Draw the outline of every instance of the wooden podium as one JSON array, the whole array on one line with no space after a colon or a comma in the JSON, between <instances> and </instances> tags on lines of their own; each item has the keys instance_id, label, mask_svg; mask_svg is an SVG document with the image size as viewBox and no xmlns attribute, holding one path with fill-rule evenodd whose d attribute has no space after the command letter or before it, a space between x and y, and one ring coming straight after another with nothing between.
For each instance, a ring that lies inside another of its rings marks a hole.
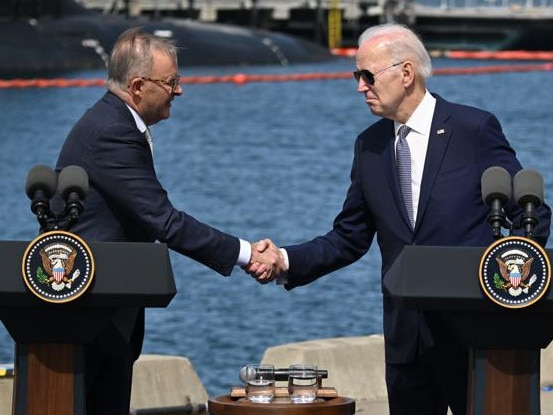
<instances>
[{"instance_id":1,"label":"wooden podium","mask_svg":"<svg viewBox=\"0 0 553 415\"><path fill-rule=\"evenodd\" d=\"M482 291L479 280L479 265L486 248L455 247L406 246L384 277L384 287L388 294L395 298L406 308L440 313L458 332L465 341L470 351L469 378L468 415L540 415L540 349L546 348L553 338L553 295L550 288L539 301L525 308L513 309L505 308L491 301ZM551 259L551 251L546 253Z\"/></svg>"},{"instance_id":2,"label":"wooden podium","mask_svg":"<svg viewBox=\"0 0 553 415\"><path fill-rule=\"evenodd\" d=\"M168 250L165 244L153 243L131 243L97 242L88 244L95 260L95 276L89 289L73 301L61 304L49 303L30 293L23 280L21 267L24 253L29 243L22 241L0 241L0 256L4 272L0 280L0 319L16 343L14 394L12 413L19 415L84 415L86 411L83 345L95 338L118 308L166 307L175 295L176 291Z\"/></svg>"}]
</instances>

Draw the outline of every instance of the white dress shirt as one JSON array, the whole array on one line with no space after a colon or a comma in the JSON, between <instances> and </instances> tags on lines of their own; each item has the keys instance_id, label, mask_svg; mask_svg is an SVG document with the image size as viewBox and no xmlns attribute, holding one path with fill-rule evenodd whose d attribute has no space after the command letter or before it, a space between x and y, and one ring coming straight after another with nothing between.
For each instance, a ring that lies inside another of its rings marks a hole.
<instances>
[{"instance_id":1,"label":"white dress shirt","mask_svg":"<svg viewBox=\"0 0 553 415\"><path fill-rule=\"evenodd\" d=\"M422 101L405 124L410 128L409 132L406 138L409 146L411 157L411 173L412 191L413 211L415 222L417 217L422 178L428 145L430 132L436 101L436 100L427 90ZM398 131L402 124L395 120L394 125L396 136L396 143L398 138Z\"/></svg>"}]
</instances>

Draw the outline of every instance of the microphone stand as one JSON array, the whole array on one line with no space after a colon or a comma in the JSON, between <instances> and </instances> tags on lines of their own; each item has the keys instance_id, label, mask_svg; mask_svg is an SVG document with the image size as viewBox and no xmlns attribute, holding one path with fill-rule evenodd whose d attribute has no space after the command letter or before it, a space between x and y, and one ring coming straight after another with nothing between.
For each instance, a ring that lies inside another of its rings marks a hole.
<instances>
[{"instance_id":1,"label":"microphone stand","mask_svg":"<svg viewBox=\"0 0 553 415\"><path fill-rule=\"evenodd\" d=\"M520 225L521 228L524 228L525 236L530 239L533 239L534 233L533 235L534 228L538 225L538 221L534 214L534 203L525 203L524 210Z\"/></svg>"},{"instance_id":2,"label":"microphone stand","mask_svg":"<svg viewBox=\"0 0 553 415\"><path fill-rule=\"evenodd\" d=\"M496 240L503 238L503 235L501 231L502 227L505 227L506 223L506 216L501 203L500 199L494 199L491 204L490 209L488 216L488 222L492 225L493 238Z\"/></svg>"},{"instance_id":3,"label":"microphone stand","mask_svg":"<svg viewBox=\"0 0 553 415\"><path fill-rule=\"evenodd\" d=\"M50 211L49 210L43 213L38 213L36 214L40 227L41 233L52 231L60 230L65 231L69 231L72 226L78 221L78 216L82 210L82 206L78 213L76 213L76 209L70 209L72 210L65 209L57 215Z\"/></svg>"}]
</instances>

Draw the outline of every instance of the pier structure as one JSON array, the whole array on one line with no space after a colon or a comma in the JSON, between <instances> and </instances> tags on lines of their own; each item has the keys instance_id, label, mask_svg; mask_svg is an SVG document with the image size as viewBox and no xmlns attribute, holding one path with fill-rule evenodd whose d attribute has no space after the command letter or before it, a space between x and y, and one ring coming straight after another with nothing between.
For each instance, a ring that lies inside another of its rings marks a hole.
<instances>
[{"instance_id":1,"label":"pier structure","mask_svg":"<svg viewBox=\"0 0 553 415\"><path fill-rule=\"evenodd\" d=\"M82 5L107 13L123 13L131 16L148 15L154 18L181 18L251 27L290 34L331 48L344 48L355 47L359 36L365 28L381 23L394 22L405 24L415 29L430 50L552 50L551 39L553 35L553 0L242 0L78 0Z\"/></svg>"},{"instance_id":2,"label":"pier structure","mask_svg":"<svg viewBox=\"0 0 553 415\"><path fill-rule=\"evenodd\" d=\"M76 0L87 7L106 13L126 14L130 16L148 15L154 18L183 18L215 23L252 27L294 35L333 48L355 43L360 31L370 25L378 24L384 13L385 4L391 1L405 3L413 0L159 0Z\"/></svg>"},{"instance_id":3,"label":"pier structure","mask_svg":"<svg viewBox=\"0 0 553 415\"><path fill-rule=\"evenodd\" d=\"M345 18L357 19L371 3L378 3L378 0L158 0L78 0L78 2L88 7L107 12L116 10L123 11L130 6L133 13L156 12L163 14L186 16L204 21L217 22L220 18L221 12L229 10L248 10L254 12L262 13L267 10L271 11L272 18L285 20L291 18L294 9L318 9L328 10L339 5Z\"/></svg>"}]
</instances>

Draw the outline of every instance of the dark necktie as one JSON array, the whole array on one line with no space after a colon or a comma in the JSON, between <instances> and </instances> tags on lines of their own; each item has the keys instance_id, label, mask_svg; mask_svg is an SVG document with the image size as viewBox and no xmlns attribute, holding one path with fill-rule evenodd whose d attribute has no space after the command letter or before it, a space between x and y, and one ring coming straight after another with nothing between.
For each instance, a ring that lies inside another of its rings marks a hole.
<instances>
[{"instance_id":1,"label":"dark necktie","mask_svg":"<svg viewBox=\"0 0 553 415\"><path fill-rule=\"evenodd\" d=\"M399 183L402 194L405 207L412 227L414 227L414 217L412 196L411 175L411 159L409 147L406 138L409 132L410 128L405 125L402 125L399 130L398 134L398 138L396 146L396 160Z\"/></svg>"}]
</instances>

